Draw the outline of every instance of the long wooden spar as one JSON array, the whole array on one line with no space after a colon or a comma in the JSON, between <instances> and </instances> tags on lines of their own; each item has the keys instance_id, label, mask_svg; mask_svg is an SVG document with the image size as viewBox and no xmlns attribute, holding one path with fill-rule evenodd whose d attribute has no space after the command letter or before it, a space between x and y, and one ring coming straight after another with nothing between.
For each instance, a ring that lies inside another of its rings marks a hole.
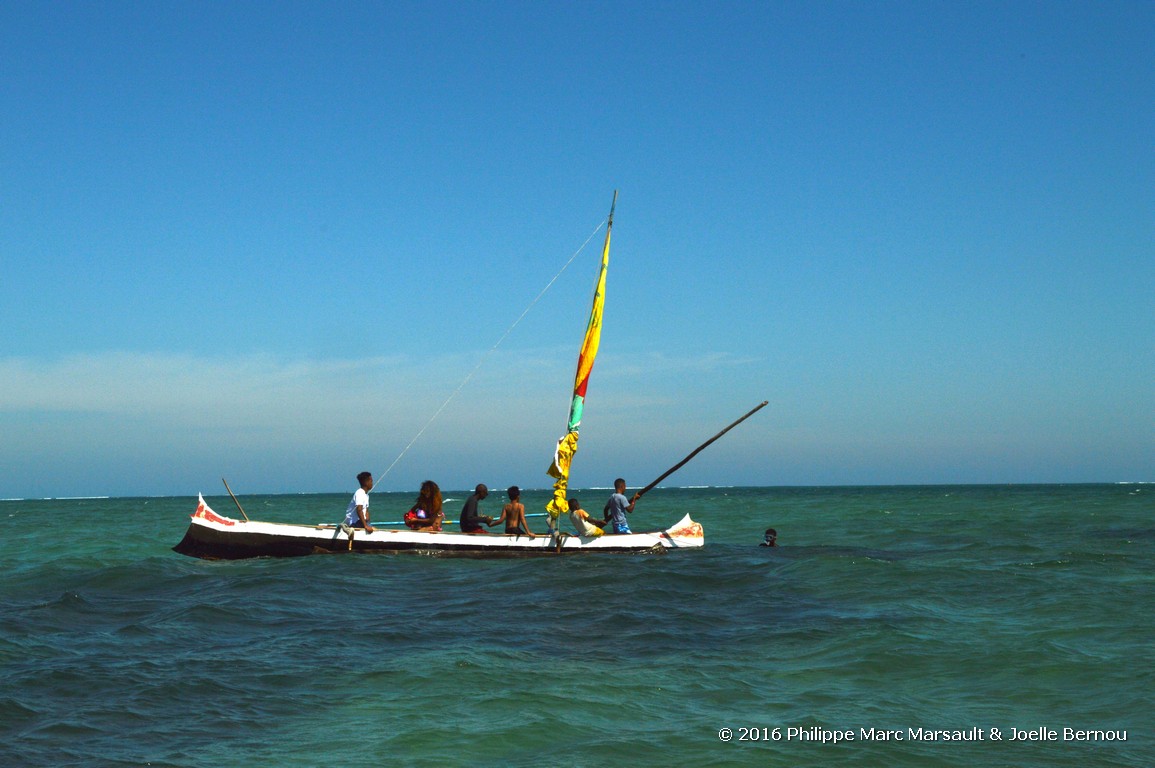
<instances>
[{"instance_id":1,"label":"long wooden spar","mask_svg":"<svg viewBox=\"0 0 1155 768\"><path fill-rule=\"evenodd\" d=\"M698 447L679 462L634 495L632 499L636 500L659 484L663 480L686 464L704 449L742 422L767 405L768 401L763 402L732 423Z\"/></svg>"},{"instance_id":2,"label":"long wooden spar","mask_svg":"<svg viewBox=\"0 0 1155 768\"><path fill-rule=\"evenodd\" d=\"M231 490L225 478L221 478L229 494L246 522L250 521L240 504L236 497Z\"/></svg>"}]
</instances>

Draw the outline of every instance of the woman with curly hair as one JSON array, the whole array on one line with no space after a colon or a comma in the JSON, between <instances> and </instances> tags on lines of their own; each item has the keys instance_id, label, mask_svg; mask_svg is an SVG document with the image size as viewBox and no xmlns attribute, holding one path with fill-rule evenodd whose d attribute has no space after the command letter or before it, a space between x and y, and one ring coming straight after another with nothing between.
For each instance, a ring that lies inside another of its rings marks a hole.
<instances>
[{"instance_id":1,"label":"woman with curly hair","mask_svg":"<svg viewBox=\"0 0 1155 768\"><path fill-rule=\"evenodd\" d=\"M404 516L404 521L407 527L415 530L428 531L441 531L444 516L442 509L442 496L438 485L429 479L422 483L415 505Z\"/></svg>"}]
</instances>

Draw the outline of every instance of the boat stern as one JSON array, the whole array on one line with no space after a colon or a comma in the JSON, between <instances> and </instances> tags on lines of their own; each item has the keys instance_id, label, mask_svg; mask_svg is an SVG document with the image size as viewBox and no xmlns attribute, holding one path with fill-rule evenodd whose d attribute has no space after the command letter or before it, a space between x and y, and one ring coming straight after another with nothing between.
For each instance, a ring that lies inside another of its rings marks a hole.
<instances>
[{"instance_id":1,"label":"boat stern","mask_svg":"<svg viewBox=\"0 0 1155 768\"><path fill-rule=\"evenodd\" d=\"M704 528L687 514L681 520L661 533L662 545L671 548L704 547Z\"/></svg>"}]
</instances>

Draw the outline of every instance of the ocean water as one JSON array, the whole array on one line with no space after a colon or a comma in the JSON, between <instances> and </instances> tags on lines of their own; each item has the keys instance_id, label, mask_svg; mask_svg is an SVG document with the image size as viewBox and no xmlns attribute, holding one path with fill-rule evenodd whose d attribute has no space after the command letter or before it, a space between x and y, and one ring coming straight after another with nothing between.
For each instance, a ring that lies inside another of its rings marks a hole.
<instances>
[{"instance_id":1,"label":"ocean water","mask_svg":"<svg viewBox=\"0 0 1155 768\"><path fill-rule=\"evenodd\" d=\"M657 489L639 503L634 530L663 528L688 512L705 527L707 545L697 552L486 560L397 555L351 555L209 563L175 554L195 498L3 501L0 510L0 766L599 766L604 765L1155 766L1155 485L1066 486ZM290 522L335 521L343 512L347 495L240 497L251 518ZM413 494L374 494L374 519L397 520ZM779 548L757 546L769 525L779 530ZM543 507L546 492L524 492L529 511ZM236 512L227 496L207 499L223 515ZM586 507L599 507L607 491L586 491Z\"/></svg>"}]
</instances>

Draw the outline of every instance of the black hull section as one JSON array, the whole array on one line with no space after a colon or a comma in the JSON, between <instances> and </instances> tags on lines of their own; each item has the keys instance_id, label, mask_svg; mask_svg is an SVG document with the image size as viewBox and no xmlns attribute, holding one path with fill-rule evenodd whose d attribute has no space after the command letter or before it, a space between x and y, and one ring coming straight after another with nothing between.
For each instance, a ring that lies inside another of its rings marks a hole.
<instances>
[{"instance_id":1,"label":"black hull section","mask_svg":"<svg viewBox=\"0 0 1155 768\"><path fill-rule=\"evenodd\" d=\"M343 551L339 549L327 550L318 546L316 541L256 534L240 536L236 535L216 536L210 531L197 527L196 531L191 526L181 541L172 550L186 556L212 560L232 560L259 557L296 557L331 551L335 552Z\"/></svg>"}]
</instances>

